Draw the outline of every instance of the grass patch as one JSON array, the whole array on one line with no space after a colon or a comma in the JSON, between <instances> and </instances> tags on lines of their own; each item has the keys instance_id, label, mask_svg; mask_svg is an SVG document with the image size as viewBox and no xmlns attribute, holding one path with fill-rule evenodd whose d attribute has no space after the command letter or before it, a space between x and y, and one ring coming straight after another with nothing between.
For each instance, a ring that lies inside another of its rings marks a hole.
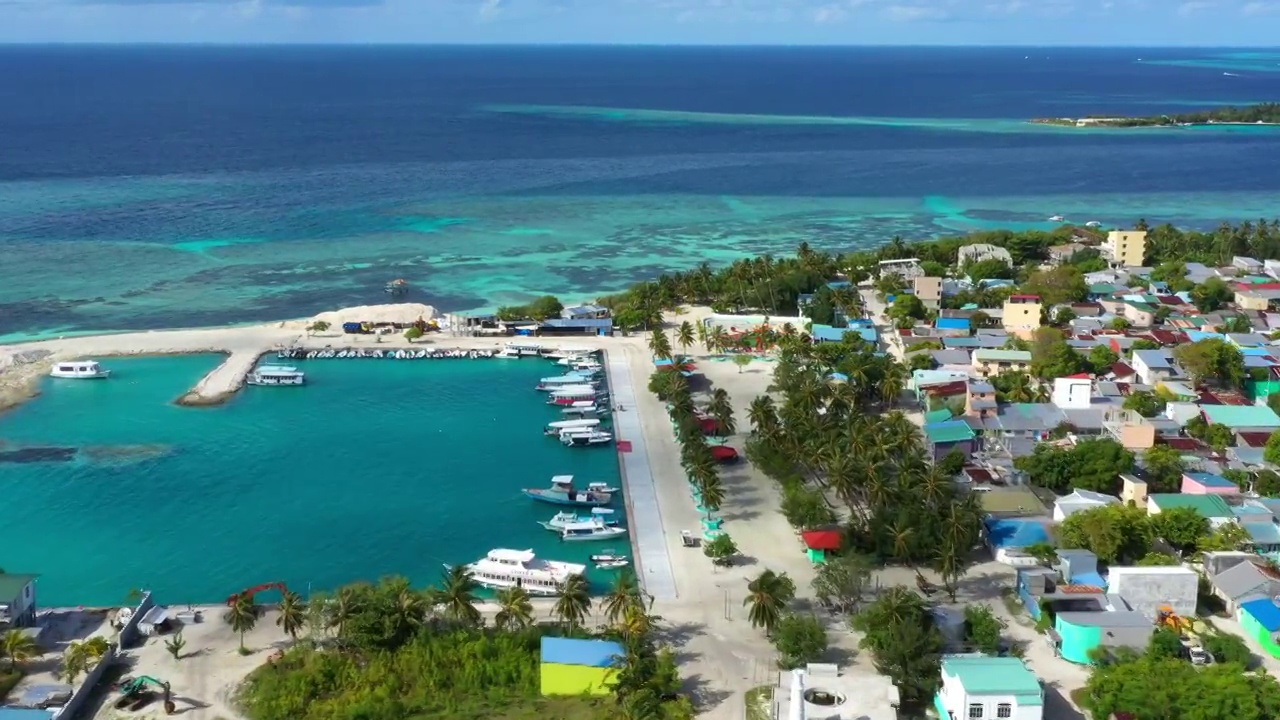
<instances>
[{"instance_id":1,"label":"grass patch","mask_svg":"<svg viewBox=\"0 0 1280 720\"><path fill-rule=\"evenodd\" d=\"M1091 713L1089 706L1090 697L1086 688L1081 687L1070 691L1069 695L1072 703L1087 714Z\"/></svg>"},{"instance_id":2,"label":"grass patch","mask_svg":"<svg viewBox=\"0 0 1280 720\"><path fill-rule=\"evenodd\" d=\"M6 701L8 695L21 680L25 674L19 669L10 670L5 669L0 671L0 702Z\"/></svg>"},{"instance_id":3,"label":"grass patch","mask_svg":"<svg viewBox=\"0 0 1280 720\"><path fill-rule=\"evenodd\" d=\"M770 711L771 707L773 686L766 685L757 687L747 691L745 700L746 712L746 720L770 720Z\"/></svg>"}]
</instances>

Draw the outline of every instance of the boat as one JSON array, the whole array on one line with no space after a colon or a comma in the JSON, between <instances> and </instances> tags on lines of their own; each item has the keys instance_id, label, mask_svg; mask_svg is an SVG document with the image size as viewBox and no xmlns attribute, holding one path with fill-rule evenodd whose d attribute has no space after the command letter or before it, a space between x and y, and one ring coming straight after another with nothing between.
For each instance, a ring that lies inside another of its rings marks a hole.
<instances>
[{"instance_id":1,"label":"boat","mask_svg":"<svg viewBox=\"0 0 1280 720\"><path fill-rule=\"evenodd\" d=\"M246 380L246 384L262 386L277 386L281 385L298 386L305 384L305 374L295 367L287 366L264 365L257 368L249 374Z\"/></svg>"},{"instance_id":2,"label":"boat","mask_svg":"<svg viewBox=\"0 0 1280 720\"><path fill-rule=\"evenodd\" d=\"M402 295L407 292L409 288L409 284L407 280L401 278L393 280L387 283L384 289L387 293L394 295Z\"/></svg>"},{"instance_id":3,"label":"boat","mask_svg":"<svg viewBox=\"0 0 1280 720\"><path fill-rule=\"evenodd\" d=\"M556 360L556 365L567 366L572 366L576 364L585 364L594 363L599 364L593 355L589 354L582 354L578 355L569 355Z\"/></svg>"},{"instance_id":4,"label":"boat","mask_svg":"<svg viewBox=\"0 0 1280 720\"><path fill-rule=\"evenodd\" d=\"M601 420L597 419L587 419L577 419L556 421L547 424L544 430L544 434L548 436L558 436L567 430L582 430L594 428L600 426Z\"/></svg>"},{"instance_id":5,"label":"boat","mask_svg":"<svg viewBox=\"0 0 1280 720\"><path fill-rule=\"evenodd\" d=\"M589 372L599 372L603 370L603 365L594 359L585 359L571 362L569 367L575 371Z\"/></svg>"},{"instance_id":6,"label":"boat","mask_svg":"<svg viewBox=\"0 0 1280 720\"><path fill-rule=\"evenodd\" d=\"M585 447L606 445L612 443L614 439L612 434L593 428L582 430L565 430L560 433L560 441L568 447Z\"/></svg>"},{"instance_id":7,"label":"boat","mask_svg":"<svg viewBox=\"0 0 1280 720\"><path fill-rule=\"evenodd\" d=\"M1065 217L1061 215L1053 215L1047 219L1052 222L1063 222L1065 219Z\"/></svg>"},{"instance_id":8,"label":"boat","mask_svg":"<svg viewBox=\"0 0 1280 720\"><path fill-rule=\"evenodd\" d=\"M576 402L589 401L599 404L607 401L608 392L591 385L575 385L551 391L547 404L569 406Z\"/></svg>"},{"instance_id":9,"label":"boat","mask_svg":"<svg viewBox=\"0 0 1280 720\"><path fill-rule=\"evenodd\" d=\"M603 407L590 400L575 401L561 410L562 414L567 415L587 416L592 415L607 415L610 411L608 407Z\"/></svg>"},{"instance_id":10,"label":"boat","mask_svg":"<svg viewBox=\"0 0 1280 720\"><path fill-rule=\"evenodd\" d=\"M583 522L577 522L567 525L561 529L561 540L568 542L594 541L618 538L627 534L627 529L619 526L617 524L609 525L602 518L592 517Z\"/></svg>"},{"instance_id":11,"label":"boat","mask_svg":"<svg viewBox=\"0 0 1280 720\"><path fill-rule=\"evenodd\" d=\"M546 351L543 345L537 343L521 342L508 342L504 347L504 352L513 352L518 356L530 356L535 357L543 355Z\"/></svg>"},{"instance_id":12,"label":"boat","mask_svg":"<svg viewBox=\"0 0 1280 720\"><path fill-rule=\"evenodd\" d=\"M493 589L521 588L530 595L541 596L554 596L560 594L560 589L570 577L585 574L586 567L580 564L538 559L532 550L518 550L499 548L488 551L485 558L464 566L470 576L478 585Z\"/></svg>"},{"instance_id":13,"label":"boat","mask_svg":"<svg viewBox=\"0 0 1280 720\"><path fill-rule=\"evenodd\" d=\"M597 554L590 555L590 560L595 563L607 562L621 560L627 560L627 556L610 552Z\"/></svg>"},{"instance_id":14,"label":"boat","mask_svg":"<svg viewBox=\"0 0 1280 720\"><path fill-rule=\"evenodd\" d=\"M548 392L566 388L570 388L582 385L589 385L593 387L598 387L600 382L587 375L570 374L564 376L543 378L535 387L536 390Z\"/></svg>"},{"instance_id":15,"label":"boat","mask_svg":"<svg viewBox=\"0 0 1280 720\"><path fill-rule=\"evenodd\" d=\"M1101 227L1102 223L1096 220L1094 221L1089 221L1085 223L1085 227L1092 228L1096 228Z\"/></svg>"},{"instance_id":16,"label":"boat","mask_svg":"<svg viewBox=\"0 0 1280 720\"><path fill-rule=\"evenodd\" d=\"M591 515L581 515L572 511L559 512L548 521L539 521L540 525L548 530L559 532L571 524L586 522L595 517L600 517L606 526L616 526L619 522L613 518L614 510L607 508L597 507L592 509Z\"/></svg>"},{"instance_id":17,"label":"boat","mask_svg":"<svg viewBox=\"0 0 1280 720\"><path fill-rule=\"evenodd\" d=\"M618 569L626 567L630 564L628 560L624 559L617 559L615 560L601 561L595 563L595 568L603 570L614 569Z\"/></svg>"},{"instance_id":18,"label":"boat","mask_svg":"<svg viewBox=\"0 0 1280 720\"><path fill-rule=\"evenodd\" d=\"M569 358L581 358L590 357L596 351L584 348L558 348L544 354L547 359L557 361Z\"/></svg>"},{"instance_id":19,"label":"boat","mask_svg":"<svg viewBox=\"0 0 1280 720\"><path fill-rule=\"evenodd\" d=\"M559 475L551 478L551 487L543 489L524 489L523 494L532 499L553 504L570 506L589 507L605 506L609 504L612 498L612 494L595 492L588 490L579 490L573 487L573 475Z\"/></svg>"},{"instance_id":20,"label":"boat","mask_svg":"<svg viewBox=\"0 0 1280 720\"><path fill-rule=\"evenodd\" d=\"M69 379L104 379L110 377L110 371L103 369L97 361L69 361L55 363L50 371L50 376L54 378Z\"/></svg>"},{"instance_id":21,"label":"boat","mask_svg":"<svg viewBox=\"0 0 1280 720\"><path fill-rule=\"evenodd\" d=\"M620 492L620 488L610 486L605 482L591 482L587 484L587 490L593 492L599 492L603 493L616 494Z\"/></svg>"}]
</instances>

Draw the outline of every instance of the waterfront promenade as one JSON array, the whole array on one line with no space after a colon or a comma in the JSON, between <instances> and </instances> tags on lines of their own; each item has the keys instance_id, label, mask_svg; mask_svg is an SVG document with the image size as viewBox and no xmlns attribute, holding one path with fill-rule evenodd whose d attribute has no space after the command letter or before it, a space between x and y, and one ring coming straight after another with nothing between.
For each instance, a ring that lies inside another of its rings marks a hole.
<instances>
[{"instance_id":1,"label":"waterfront promenade","mask_svg":"<svg viewBox=\"0 0 1280 720\"><path fill-rule=\"evenodd\" d=\"M657 600L675 600L677 595L667 539L647 446L641 424L628 358L623 348L606 352L608 379L615 406L623 408L614 413L614 432L616 440L630 442L630 451L618 453L625 482L625 494L637 575L647 593Z\"/></svg>"}]
</instances>

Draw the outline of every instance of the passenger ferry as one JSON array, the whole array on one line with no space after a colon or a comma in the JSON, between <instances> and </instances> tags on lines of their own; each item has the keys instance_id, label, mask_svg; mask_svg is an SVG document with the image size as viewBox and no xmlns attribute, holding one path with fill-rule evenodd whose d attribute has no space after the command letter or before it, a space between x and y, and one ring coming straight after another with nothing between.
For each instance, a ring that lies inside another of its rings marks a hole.
<instances>
[{"instance_id":1,"label":"passenger ferry","mask_svg":"<svg viewBox=\"0 0 1280 720\"><path fill-rule=\"evenodd\" d=\"M263 386L275 386L279 385L300 386L305 384L305 374L296 367L265 365L257 368L249 374L246 380L247 384Z\"/></svg>"},{"instance_id":2,"label":"passenger ferry","mask_svg":"<svg viewBox=\"0 0 1280 720\"><path fill-rule=\"evenodd\" d=\"M532 550L517 550L500 548L489 551L485 558L465 566L474 581L482 586L493 589L521 588L531 596L555 596L560 594L560 589L571 576L585 574L586 565L538 559Z\"/></svg>"},{"instance_id":3,"label":"passenger ferry","mask_svg":"<svg viewBox=\"0 0 1280 720\"><path fill-rule=\"evenodd\" d=\"M544 429L544 434L548 436L560 436L565 430L587 430L601 426L601 420L597 418L584 418L582 419L576 419L555 421L547 424Z\"/></svg>"},{"instance_id":4,"label":"passenger ferry","mask_svg":"<svg viewBox=\"0 0 1280 720\"><path fill-rule=\"evenodd\" d=\"M72 379L104 379L110 376L110 371L102 368L97 361L71 361L57 363L50 369L50 376L55 378Z\"/></svg>"},{"instance_id":5,"label":"passenger ferry","mask_svg":"<svg viewBox=\"0 0 1280 720\"><path fill-rule=\"evenodd\" d=\"M506 344L504 347L503 353L509 356L523 357L528 356L536 357L543 356L547 351L542 344L536 343L514 341Z\"/></svg>"}]
</instances>

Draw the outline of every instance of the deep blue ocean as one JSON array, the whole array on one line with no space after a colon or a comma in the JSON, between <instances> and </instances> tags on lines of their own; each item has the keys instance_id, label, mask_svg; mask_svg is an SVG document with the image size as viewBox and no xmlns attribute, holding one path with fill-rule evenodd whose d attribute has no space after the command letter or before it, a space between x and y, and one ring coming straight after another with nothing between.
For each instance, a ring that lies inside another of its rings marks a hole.
<instances>
[{"instance_id":1,"label":"deep blue ocean","mask_svg":"<svg viewBox=\"0 0 1280 720\"><path fill-rule=\"evenodd\" d=\"M388 279L410 279L415 299L451 310L483 309L546 292L586 298L672 268L767 251L785 253L802 241L833 249L873 246L895 235L917 238L997 227L1053 227L1049 215L1128 226L1138 218L1197 226L1275 215L1280 199L1280 135L1272 127L1096 132L1028 126L1027 117L1122 113L1149 114L1280 99L1280 53L1123 49L484 47L4 47L0 57L0 340L71 332L217 324L302 316L338 306L381 301Z\"/></svg>"}]
</instances>

